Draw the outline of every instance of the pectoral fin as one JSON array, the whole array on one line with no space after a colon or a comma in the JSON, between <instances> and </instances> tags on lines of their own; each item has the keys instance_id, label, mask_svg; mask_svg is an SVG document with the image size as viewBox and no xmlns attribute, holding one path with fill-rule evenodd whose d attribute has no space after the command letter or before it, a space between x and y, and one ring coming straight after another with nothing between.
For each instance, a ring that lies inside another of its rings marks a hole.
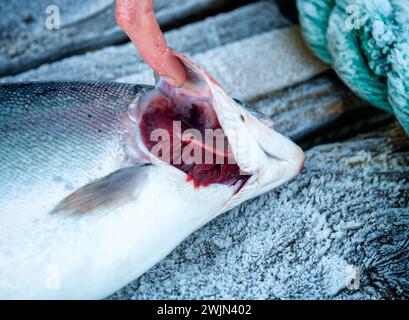
<instances>
[{"instance_id":1,"label":"pectoral fin","mask_svg":"<svg viewBox=\"0 0 409 320\"><path fill-rule=\"evenodd\" d=\"M144 182L147 177L150 164L144 164L146 165L134 166L120 169L100 179L94 181L73 192L59 203L52 211L52 213L89 213L101 208L122 205L135 199L140 192Z\"/></svg>"}]
</instances>

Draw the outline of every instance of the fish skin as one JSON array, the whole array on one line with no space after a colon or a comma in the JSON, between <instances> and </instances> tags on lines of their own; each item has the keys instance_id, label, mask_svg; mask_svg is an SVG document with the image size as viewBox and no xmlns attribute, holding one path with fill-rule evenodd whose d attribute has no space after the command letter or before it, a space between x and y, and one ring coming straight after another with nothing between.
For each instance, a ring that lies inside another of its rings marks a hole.
<instances>
[{"instance_id":1,"label":"fish skin","mask_svg":"<svg viewBox=\"0 0 409 320\"><path fill-rule=\"evenodd\" d=\"M163 258L189 235L218 215L245 201L284 183L296 175L302 167L304 155L301 149L287 138L274 131L270 125L230 98L207 73L184 56L178 55L188 71L188 80L183 88L171 88L162 80L156 88L119 84L84 82L69 83L9 84L0 87L0 299L93 299L104 298L141 275ZM180 108L198 100L206 103L207 112L214 112L228 139L238 166L251 176L243 186L214 183L199 189L187 180L184 172L155 157L142 142L138 123L151 98L159 92L167 92Z\"/></svg>"},{"instance_id":2,"label":"fish skin","mask_svg":"<svg viewBox=\"0 0 409 320\"><path fill-rule=\"evenodd\" d=\"M146 88L140 86L114 83L74 82L55 83L5 84L0 85L0 241L0 298L27 298L70 297L66 294L58 295L55 291L44 292L35 287L45 288L44 282L39 286L35 275L26 274L30 270L41 279L41 272L47 272L47 266L43 267L48 255L52 261L53 252L47 252L44 242L54 242L63 250L71 247L63 243L60 235L64 229L68 231L81 221L57 219L48 214L58 202L75 190L126 165L126 156L121 142L122 119L126 116L127 108L138 93ZM20 276L14 271L20 267ZM55 230L46 229L47 224ZM27 263L27 268L21 265ZM78 233L82 229L77 227Z\"/></svg>"},{"instance_id":3,"label":"fish skin","mask_svg":"<svg viewBox=\"0 0 409 320\"><path fill-rule=\"evenodd\" d=\"M53 211L63 199L86 185L132 166L137 166L138 159L129 158L124 142L124 135L129 106L138 94L149 91L152 87L113 83L77 82L56 83L5 84L0 87L0 299L95 299L104 298L139 276L164 257L186 237L211 219L234 193L234 188L218 184L198 189L191 183L186 183L185 174L170 165L142 166L144 180L135 185L136 196L126 203L122 203L87 214L70 214ZM57 279L57 290L52 282Z\"/></svg>"},{"instance_id":4,"label":"fish skin","mask_svg":"<svg viewBox=\"0 0 409 320\"><path fill-rule=\"evenodd\" d=\"M122 119L126 116L127 108L137 94L146 88L134 85L109 83L77 82L57 83L6 84L0 86L0 99L1 103L0 114L0 193L5 204L2 208L3 212L8 210L8 203L20 201L21 208L32 205L39 197L43 189L52 187L53 194L64 195L87 183L91 180L102 177L124 166L126 155L123 150L121 141ZM72 177L72 168L76 169L76 178ZM8 194L14 199L4 199ZM33 191L34 186L38 189Z\"/></svg>"}]
</instances>

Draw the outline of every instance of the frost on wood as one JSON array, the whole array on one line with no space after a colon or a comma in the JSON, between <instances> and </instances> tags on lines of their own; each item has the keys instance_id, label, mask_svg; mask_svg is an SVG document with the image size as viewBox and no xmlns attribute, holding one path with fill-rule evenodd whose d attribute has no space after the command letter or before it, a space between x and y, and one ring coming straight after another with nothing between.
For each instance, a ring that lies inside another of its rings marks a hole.
<instances>
[{"instance_id":1,"label":"frost on wood","mask_svg":"<svg viewBox=\"0 0 409 320\"><path fill-rule=\"evenodd\" d=\"M313 145L345 136L350 136L366 127L374 128L374 125L383 124L391 116L370 106L358 98L336 78L334 73L330 71L313 79L279 91L269 93L256 101L248 101L249 105L264 114L273 119L275 130L299 142L308 140L308 145Z\"/></svg>"},{"instance_id":2,"label":"frost on wood","mask_svg":"<svg viewBox=\"0 0 409 320\"><path fill-rule=\"evenodd\" d=\"M127 37L116 24L115 17L115 5L114 0L96 0L92 1L74 0L59 0L51 2L47 0L21 0L19 1L1 1L0 6L0 12L4 13L0 22L0 75L12 74L35 67L43 63L64 58L69 55L77 54L125 41ZM161 25L171 24L190 16L215 7L221 6L229 0L178 0L174 1L160 0L155 0L154 5L158 20ZM60 29L50 30L45 27L45 22L48 16L45 10L50 5L58 6L60 15Z\"/></svg>"},{"instance_id":3,"label":"frost on wood","mask_svg":"<svg viewBox=\"0 0 409 320\"><path fill-rule=\"evenodd\" d=\"M303 42L298 27L286 27L281 29L270 31L241 40L195 55L192 59L210 73L230 95L243 100L250 100L264 95L307 80L327 70L328 66L322 63L312 55ZM153 84L153 76L151 70L118 79L123 82Z\"/></svg>"},{"instance_id":4,"label":"frost on wood","mask_svg":"<svg viewBox=\"0 0 409 320\"><path fill-rule=\"evenodd\" d=\"M248 202L217 218L188 238L166 258L140 278L111 297L113 299L189 299L193 298L258 299L309 299L313 298L350 299L409 298L409 142L400 128L395 126L340 143L322 145L307 151L305 168L298 177L274 191Z\"/></svg>"},{"instance_id":5,"label":"frost on wood","mask_svg":"<svg viewBox=\"0 0 409 320\"><path fill-rule=\"evenodd\" d=\"M166 32L165 36L168 43L174 50L192 55L201 52L266 31L290 25L288 21L280 15L275 4L271 2L258 2L234 10L230 12L217 15L198 22L189 24L181 28ZM0 78L0 82L44 80L42 81L59 80L111 80L142 71L147 70L147 66L143 63L131 42L123 45L111 46L91 52L66 58L56 62L44 65L17 75Z\"/></svg>"}]
</instances>

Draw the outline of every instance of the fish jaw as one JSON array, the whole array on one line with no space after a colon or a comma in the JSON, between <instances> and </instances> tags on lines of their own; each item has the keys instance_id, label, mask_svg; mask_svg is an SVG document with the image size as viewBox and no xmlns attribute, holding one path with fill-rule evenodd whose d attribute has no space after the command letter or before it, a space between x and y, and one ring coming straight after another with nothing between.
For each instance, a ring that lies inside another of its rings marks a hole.
<instances>
[{"instance_id":1,"label":"fish jaw","mask_svg":"<svg viewBox=\"0 0 409 320\"><path fill-rule=\"evenodd\" d=\"M223 131L228 141L230 156L240 169L240 181L236 186L236 192L215 215L222 213L249 199L259 195L281 185L296 176L304 166L304 154L302 149L289 139L277 132L263 119L239 105L236 101L226 94L219 84L207 72L184 55L175 53L185 67L187 78L185 85L179 88L173 87L162 78L156 76L157 84L156 89L151 92L151 96L147 95L138 100L139 113L136 117L136 123L140 124L143 112L147 109L153 95L159 94L162 98L172 100L172 105L182 106L196 104L202 105L201 114L205 126L214 127L217 123ZM141 142L138 148L144 151L153 163L162 162L149 151ZM136 138L139 142L143 140L140 135Z\"/></svg>"},{"instance_id":2,"label":"fish jaw","mask_svg":"<svg viewBox=\"0 0 409 320\"><path fill-rule=\"evenodd\" d=\"M237 103L228 97L218 86L214 86L215 108L232 148L234 156L240 169L250 176L244 185L229 201L220 211L218 214L228 211L246 200L253 198L271 190L285 183L294 177L303 169L305 157L303 150L288 138L282 135L261 121L245 110L239 109Z\"/></svg>"}]
</instances>

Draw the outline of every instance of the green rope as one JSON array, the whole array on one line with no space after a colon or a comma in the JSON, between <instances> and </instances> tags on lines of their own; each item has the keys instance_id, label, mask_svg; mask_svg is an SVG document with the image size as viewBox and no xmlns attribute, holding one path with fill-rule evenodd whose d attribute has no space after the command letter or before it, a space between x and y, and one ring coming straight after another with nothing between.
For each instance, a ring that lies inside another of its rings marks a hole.
<instances>
[{"instance_id":1,"label":"green rope","mask_svg":"<svg viewBox=\"0 0 409 320\"><path fill-rule=\"evenodd\" d=\"M297 0L300 21L305 39L310 47L319 58L332 65L339 76L350 88L357 95L371 104L383 110L394 113L409 136L409 0Z\"/></svg>"}]
</instances>

